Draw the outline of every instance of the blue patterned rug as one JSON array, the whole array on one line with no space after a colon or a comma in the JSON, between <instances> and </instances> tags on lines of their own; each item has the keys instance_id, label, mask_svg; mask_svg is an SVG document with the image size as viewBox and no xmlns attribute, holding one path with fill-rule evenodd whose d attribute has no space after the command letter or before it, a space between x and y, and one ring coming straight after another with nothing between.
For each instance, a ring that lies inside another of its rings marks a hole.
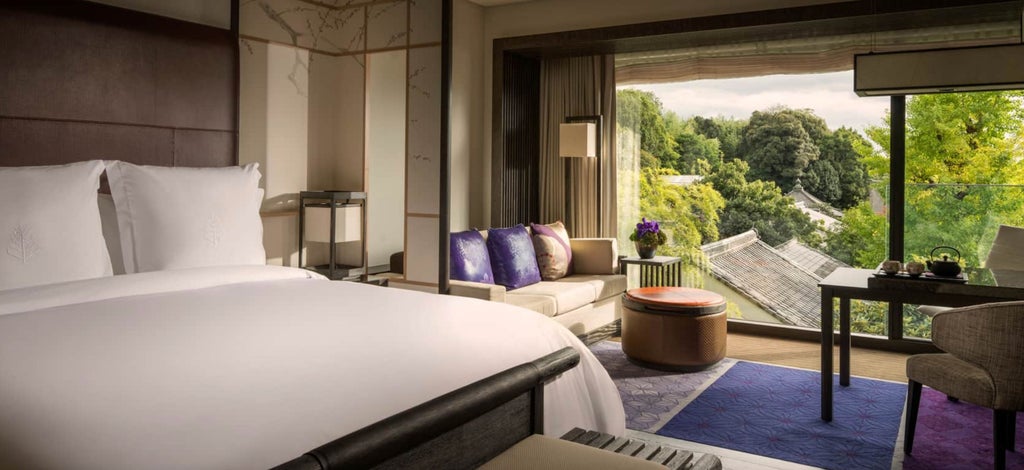
<instances>
[{"instance_id":1,"label":"blue patterned rug","mask_svg":"<svg viewBox=\"0 0 1024 470\"><path fill-rule=\"evenodd\" d=\"M820 376L818 372L727 359L709 371L689 374L662 372L645 369L628 362L618 343L602 342L590 347L616 382L626 408L627 428L828 469L882 469L891 468L907 387L903 384L854 377L850 387L839 387L836 377L833 423L820 421Z\"/></svg>"}]
</instances>

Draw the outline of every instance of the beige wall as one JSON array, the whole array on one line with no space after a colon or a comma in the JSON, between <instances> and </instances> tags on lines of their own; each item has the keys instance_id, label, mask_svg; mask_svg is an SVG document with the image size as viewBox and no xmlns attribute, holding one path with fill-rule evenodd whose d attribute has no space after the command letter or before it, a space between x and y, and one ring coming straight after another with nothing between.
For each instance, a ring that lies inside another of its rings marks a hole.
<instances>
[{"instance_id":1,"label":"beige wall","mask_svg":"<svg viewBox=\"0 0 1024 470\"><path fill-rule=\"evenodd\" d=\"M483 115L484 109L482 99L484 87L483 68L480 63L485 50L484 37L484 8L467 0L453 0L453 59L451 93L451 220L450 227L453 232L466 230L473 227L488 228L484 216L484 201L480 195L484 193L484 183L489 180L489 174L484 174L482 155L485 130Z\"/></svg>"},{"instance_id":2,"label":"beige wall","mask_svg":"<svg viewBox=\"0 0 1024 470\"><path fill-rule=\"evenodd\" d=\"M492 56L493 39L499 38L656 21L744 12L834 2L834 0L737 0L714 2L703 2L668 0L543 0L483 8L483 49L477 61L467 61L466 65L478 69L474 71L461 71L466 74L479 74L483 77L481 93L475 95L470 101L477 103L481 110L453 110L481 116L483 125L479 150L471 149L471 168L480 168L470 179L478 175L483 179L471 187L470 200L480 202L482 206L478 211L470 210L468 216L456 215L457 206L453 206L453 221L463 217L468 218L473 226L486 227L490 219L491 104ZM455 50L471 48L460 42L475 40L471 35L461 36L455 35ZM453 120L471 120L471 117L453 115ZM453 161L461 157L453 156Z\"/></svg>"}]
</instances>

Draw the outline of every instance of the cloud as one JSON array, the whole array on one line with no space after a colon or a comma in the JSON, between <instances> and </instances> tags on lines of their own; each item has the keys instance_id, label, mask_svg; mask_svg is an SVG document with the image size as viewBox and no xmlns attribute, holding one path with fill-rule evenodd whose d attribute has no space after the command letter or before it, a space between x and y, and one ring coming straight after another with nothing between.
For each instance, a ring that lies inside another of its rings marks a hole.
<instances>
[{"instance_id":1,"label":"cloud","mask_svg":"<svg viewBox=\"0 0 1024 470\"><path fill-rule=\"evenodd\" d=\"M667 84L637 85L627 87L653 92L662 102L665 108L674 112L684 118L695 116L720 116L747 119L753 111L761 110L780 105L796 109L811 109L833 129L843 126L861 130L869 126L881 124L889 105L889 99L885 97L859 97L852 91L853 71L803 75L775 75L736 79L702 80Z\"/></svg>"}]
</instances>

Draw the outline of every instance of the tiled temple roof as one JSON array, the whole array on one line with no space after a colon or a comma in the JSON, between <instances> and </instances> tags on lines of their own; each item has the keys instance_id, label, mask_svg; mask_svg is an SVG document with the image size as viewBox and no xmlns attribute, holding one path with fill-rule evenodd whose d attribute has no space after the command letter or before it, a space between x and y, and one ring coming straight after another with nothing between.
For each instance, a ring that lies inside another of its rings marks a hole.
<instances>
[{"instance_id":1,"label":"tiled temple roof","mask_svg":"<svg viewBox=\"0 0 1024 470\"><path fill-rule=\"evenodd\" d=\"M832 257L817 250L802 244L796 238L776 247L775 250L779 252L784 256L806 270L812 272L819 278L823 278L830 274L836 269L840 267L848 267L850 266Z\"/></svg>"},{"instance_id":2,"label":"tiled temple roof","mask_svg":"<svg viewBox=\"0 0 1024 470\"><path fill-rule=\"evenodd\" d=\"M754 230L702 246L702 250L709 259L714 276L734 289L760 305L784 323L799 326L820 327L820 292L818 286L821 277L790 258L784 253L762 242Z\"/></svg>"}]
</instances>

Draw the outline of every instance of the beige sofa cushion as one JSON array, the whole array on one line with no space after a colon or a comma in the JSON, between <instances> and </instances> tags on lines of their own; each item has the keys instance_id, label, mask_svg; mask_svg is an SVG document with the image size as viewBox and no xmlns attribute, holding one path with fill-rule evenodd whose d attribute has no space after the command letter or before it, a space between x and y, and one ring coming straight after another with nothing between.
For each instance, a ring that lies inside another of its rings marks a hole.
<instances>
[{"instance_id":1,"label":"beige sofa cushion","mask_svg":"<svg viewBox=\"0 0 1024 470\"><path fill-rule=\"evenodd\" d=\"M556 307L556 314L562 314L596 301L596 293L594 288L591 284L570 282L552 281L543 281L507 292L506 301L510 303L512 298L521 295L550 297L554 299Z\"/></svg>"},{"instance_id":2,"label":"beige sofa cushion","mask_svg":"<svg viewBox=\"0 0 1024 470\"><path fill-rule=\"evenodd\" d=\"M529 309L543 314L549 317L554 317L557 313L557 306L555 298L550 296L542 295L510 294L505 296L505 303Z\"/></svg>"},{"instance_id":3,"label":"beige sofa cushion","mask_svg":"<svg viewBox=\"0 0 1024 470\"><path fill-rule=\"evenodd\" d=\"M627 278L623 275L595 275L577 274L563 278L558 282L569 283L578 283L590 285L594 290L596 299L599 300L614 296L620 295L626 291L627 287Z\"/></svg>"}]
</instances>

